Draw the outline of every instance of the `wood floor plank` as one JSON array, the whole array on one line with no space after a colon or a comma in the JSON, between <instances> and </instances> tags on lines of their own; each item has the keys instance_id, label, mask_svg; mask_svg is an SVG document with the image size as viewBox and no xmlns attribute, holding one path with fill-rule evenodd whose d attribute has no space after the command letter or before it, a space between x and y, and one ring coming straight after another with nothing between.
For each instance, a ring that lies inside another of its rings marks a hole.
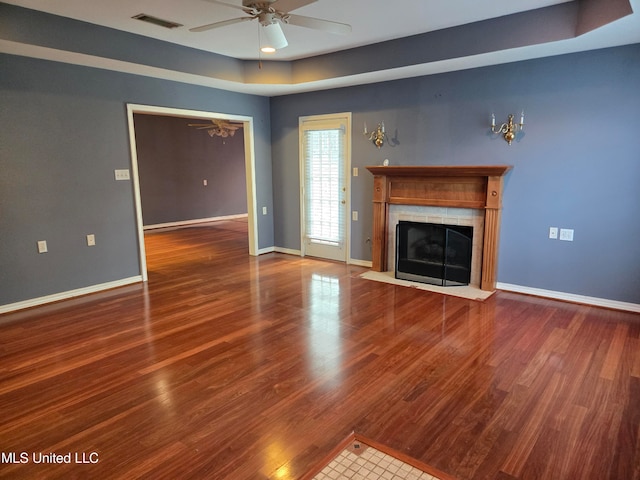
<instances>
[{"instance_id":1,"label":"wood floor plank","mask_svg":"<svg viewBox=\"0 0 640 480\"><path fill-rule=\"evenodd\" d=\"M633 338L629 340L630 348L630 352L632 364L631 371L631 375L637 378L640 378L640 339Z\"/></svg>"},{"instance_id":2,"label":"wood floor plank","mask_svg":"<svg viewBox=\"0 0 640 480\"><path fill-rule=\"evenodd\" d=\"M616 371L621 361L621 357L624 351L624 345L627 339L628 333L628 326L624 324L617 324L615 330L614 334L612 339L600 373L601 377L612 381L615 377Z\"/></svg>"},{"instance_id":3,"label":"wood floor plank","mask_svg":"<svg viewBox=\"0 0 640 480\"><path fill-rule=\"evenodd\" d=\"M479 302L360 279L363 267L275 253L249 257L246 221L235 220L146 233L145 243L150 281L0 316L0 452L6 452L0 467L0 478L201 479L294 479L302 477L353 431L462 480L640 479L640 315L503 292ZM96 453L96 464L9 463L8 453Z\"/></svg>"},{"instance_id":4,"label":"wood floor plank","mask_svg":"<svg viewBox=\"0 0 640 480\"><path fill-rule=\"evenodd\" d=\"M504 472L518 478L524 468L530 453L538 439L553 406L556 396L564 381L563 376L554 372L541 395L539 403L537 402L526 422L521 429L522 433L517 440L501 469Z\"/></svg>"}]
</instances>

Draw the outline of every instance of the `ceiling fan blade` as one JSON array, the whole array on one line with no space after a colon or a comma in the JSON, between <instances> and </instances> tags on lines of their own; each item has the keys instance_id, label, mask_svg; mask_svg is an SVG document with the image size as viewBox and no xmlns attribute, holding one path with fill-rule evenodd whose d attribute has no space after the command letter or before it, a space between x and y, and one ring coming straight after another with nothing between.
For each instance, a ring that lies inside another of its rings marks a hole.
<instances>
[{"instance_id":1,"label":"ceiling fan blade","mask_svg":"<svg viewBox=\"0 0 640 480\"><path fill-rule=\"evenodd\" d=\"M232 19L213 23L196 27L189 29L190 32L201 32L213 29L247 21L250 21L254 19L254 17L240 17Z\"/></svg>"},{"instance_id":2,"label":"ceiling fan blade","mask_svg":"<svg viewBox=\"0 0 640 480\"><path fill-rule=\"evenodd\" d=\"M272 5L276 10L284 12L288 12L305 6L316 2L318 0L276 0L276 2Z\"/></svg>"},{"instance_id":3,"label":"ceiling fan blade","mask_svg":"<svg viewBox=\"0 0 640 480\"><path fill-rule=\"evenodd\" d=\"M292 14L284 16L283 21L289 24L328 32L336 34L341 34L343 35L351 33L352 29L351 25L332 21L325 20L309 17Z\"/></svg>"},{"instance_id":4,"label":"ceiling fan blade","mask_svg":"<svg viewBox=\"0 0 640 480\"><path fill-rule=\"evenodd\" d=\"M253 11L253 9L246 7L228 3L216 0L204 0L210 3L218 4L237 9L242 10L248 13Z\"/></svg>"}]
</instances>

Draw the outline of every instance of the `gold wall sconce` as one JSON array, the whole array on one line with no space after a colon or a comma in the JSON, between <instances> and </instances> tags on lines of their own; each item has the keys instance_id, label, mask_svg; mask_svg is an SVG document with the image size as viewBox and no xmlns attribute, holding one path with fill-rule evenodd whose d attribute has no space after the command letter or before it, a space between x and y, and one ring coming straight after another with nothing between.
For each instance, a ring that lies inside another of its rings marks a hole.
<instances>
[{"instance_id":1,"label":"gold wall sconce","mask_svg":"<svg viewBox=\"0 0 640 480\"><path fill-rule=\"evenodd\" d=\"M369 133L365 122L364 126L364 130L363 134L379 149L383 146L386 136L385 131L385 126L383 121L377 125L376 129Z\"/></svg>"},{"instance_id":2,"label":"gold wall sconce","mask_svg":"<svg viewBox=\"0 0 640 480\"><path fill-rule=\"evenodd\" d=\"M516 138L517 133L523 130L524 124L524 112L521 112L520 123L514 123L514 114L509 114L507 122L503 123L498 127L496 127L495 115L493 113L491 116L491 132L494 134L503 134L504 139L511 145L513 140Z\"/></svg>"}]
</instances>

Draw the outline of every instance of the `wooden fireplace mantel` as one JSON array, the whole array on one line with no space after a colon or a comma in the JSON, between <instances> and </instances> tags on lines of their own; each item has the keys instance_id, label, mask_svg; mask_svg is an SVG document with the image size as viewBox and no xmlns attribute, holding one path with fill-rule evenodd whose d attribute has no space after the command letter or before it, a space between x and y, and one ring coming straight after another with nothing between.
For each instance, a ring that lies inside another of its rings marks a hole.
<instances>
[{"instance_id":1,"label":"wooden fireplace mantel","mask_svg":"<svg viewBox=\"0 0 640 480\"><path fill-rule=\"evenodd\" d=\"M512 167L506 166L371 166L366 167L374 176L374 186L373 199L374 207L372 267L374 271L387 271L387 240L389 208L390 204L483 209L485 210L482 268L480 289L490 291L495 290L497 275L497 258L501 208L502 204L503 176Z\"/></svg>"}]
</instances>

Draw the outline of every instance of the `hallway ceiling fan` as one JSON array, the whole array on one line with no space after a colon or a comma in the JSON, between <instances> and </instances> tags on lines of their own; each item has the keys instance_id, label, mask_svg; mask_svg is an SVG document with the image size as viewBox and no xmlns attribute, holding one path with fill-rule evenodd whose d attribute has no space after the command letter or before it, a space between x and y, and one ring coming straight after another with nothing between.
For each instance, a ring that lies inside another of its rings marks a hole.
<instances>
[{"instance_id":1,"label":"hallway ceiling fan","mask_svg":"<svg viewBox=\"0 0 640 480\"><path fill-rule=\"evenodd\" d=\"M242 0L242 6L227 3L217 0L205 0L209 2L241 10L249 16L235 18L188 29L192 32L201 32L217 28L257 19L262 27L269 47L273 47L271 52L285 47L289 44L279 24L283 23L338 34L347 34L351 32L351 26L347 24L288 13L291 11L316 2L318 0Z\"/></svg>"},{"instance_id":2,"label":"hallway ceiling fan","mask_svg":"<svg viewBox=\"0 0 640 480\"><path fill-rule=\"evenodd\" d=\"M228 121L226 120L213 118L215 119L210 119L211 123L189 123L188 127L194 127L199 130L206 130L210 137L219 136L224 138L235 135L236 131L242 127L242 123Z\"/></svg>"}]
</instances>

